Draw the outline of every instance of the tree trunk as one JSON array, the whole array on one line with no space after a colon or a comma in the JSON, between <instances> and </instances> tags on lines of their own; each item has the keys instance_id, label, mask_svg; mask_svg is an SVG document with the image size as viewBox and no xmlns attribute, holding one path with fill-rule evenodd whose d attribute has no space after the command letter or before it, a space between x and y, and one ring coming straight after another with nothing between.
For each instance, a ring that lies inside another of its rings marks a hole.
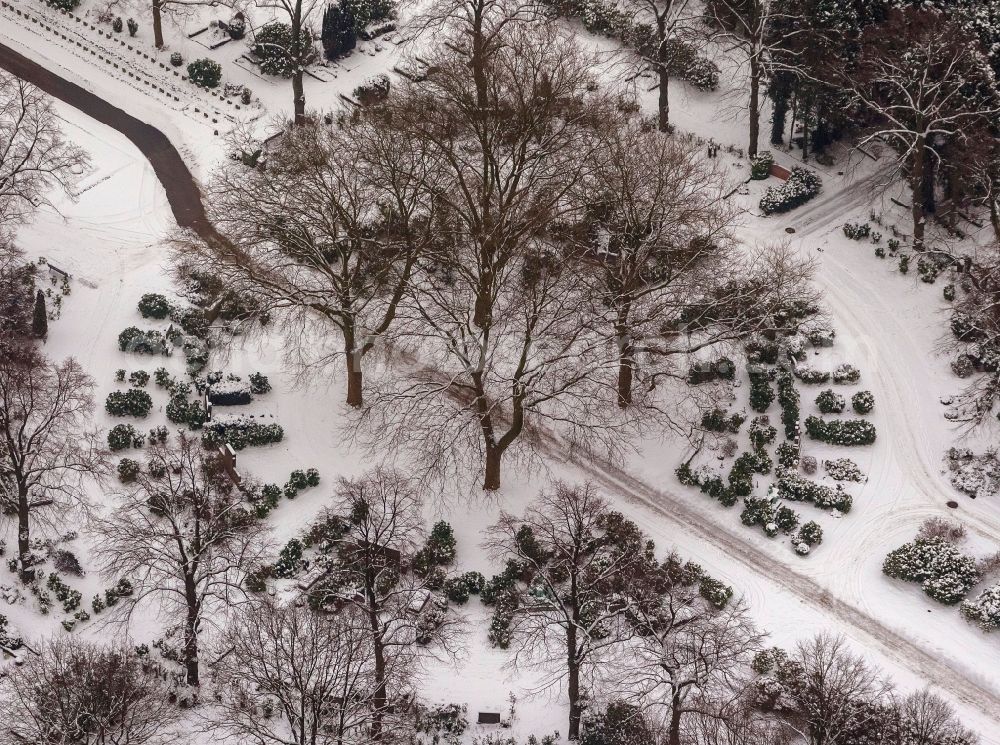
<instances>
[{"instance_id":1,"label":"tree trunk","mask_svg":"<svg viewBox=\"0 0 1000 745\"><path fill-rule=\"evenodd\" d=\"M372 716L371 738L375 742L381 742L383 735L383 715L386 709L387 701L386 675L385 671L386 665L383 645L376 639L374 646L374 673L376 685L372 700L374 710ZM377 628L378 621L377 616L374 622Z\"/></svg>"},{"instance_id":2,"label":"tree trunk","mask_svg":"<svg viewBox=\"0 0 1000 745\"><path fill-rule=\"evenodd\" d=\"M925 159L925 135L921 133L917 135L910 175L911 203L911 211L913 226L913 242L912 246L915 251L922 251L924 246L924 221L925 217L923 201L923 194Z\"/></svg>"},{"instance_id":3,"label":"tree trunk","mask_svg":"<svg viewBox=\"0 0 1000 745\"><path fill-rule=\"evenodd\" d=\"M669 74L666 44L667 40L666 21L665 16L657 16L657 37L659 42L657 52L657 70L659 79L658 102L658 128L660 132L669 132L669 100L668 96L669 80Z\"/></svg>"},{"instance_id":4,"label":"tree trunk","mask_svg":"<svg viewBox=\"0 0 1000 745\"><path fill-rule=\"evenodd\" d=\"M681 741L680 735L681 713L681 704L679 692L674 691L671 698L671 709L668 730L668 745L680 745Z\"/></svg>"},{"instance_id":5,"label":"tree trunk","mask_svg":"<svg viewBox=\"0 0 1000 745\"><path fill-rule=\"evenodd\" d=\"M302 61L306 56L303 42L302 1L297 0L291 18L292 50L292 57L295 64L295 68L292 77L294 112L294 122L296 126L302 126L306 123L305 110L305 100L303 82L303 70Z\"/></svg>"},{"instance_id":6,"label":"tree trunk","mask_svg":"<svg viewBox=\"0 0 1000 745\"><path fill-rule=\"evenodd\" d=\"M345 355L347 371L347 405L357 408L363 406L363 384L362 357L359 352L349 350Z\"/></svg>"},{"instance_id":7,"label":"tree trunk","mask_svg":"<svg viewBox=\"0 0 1000 745\"><path fill-rule=\"evenodd\" d=\"M186 680L189 685L196 686L200 685L199 670L198 630L199 623L196 586L194 578L189 576L185 578L185 594L187 605L187 614L184 631L184 663L186 671Z\"/></svg>"},{"instance_id":8,"label":"tree trunk","mask_svg":"<svg viewBox=\"0 0 1000 745\"><path fill-rule=\"evenodd\" d=\"M302 126L306 123L305 110L305 101L303 83L303 72L297 68L292 77L292 82L294 102L294 122L296 126Z\"/></svg>"},{"instance_id":9,"label":"tree trunk","mask_svg":"<svg viewBox=\"0 0 1000 745\"><path fill-rule=\"evenodd\" d=\"M472 68L474 84L476 88L477 106L480 112L484 112L488 105L488 85L486 69L486 58L485 41L483 31L483 5L477 3L474 9L472 50L470 64Z\"/></svg>"},{"instance_id":10,"label":"tree trunk","mask_svg":"<svg viewBox=\"0 0 1000 745\"><path fill-rule=\"evenodd\" d=\"M495 491L501 488L501 464L503 451L495 445L487 445L486 449L485 470L483 489L486 491Z\"/></svg>"},{"instance_id":11,"label":"tree trunk","mask_svg":"<svg viewBox=\"0 0 1000 745\"><path fill-rule=\"evenodd\" d=\"M31 581L34 577L34 571L27 566L30 553L30 526L29 522L30 512L29 494L27 489L19 487L18 492L18 551L19 569L18 573L21 580L26 583Z\"/></svg>"},{"instance_id":12,"label":"tree trunk","mask_svg":"<svg viewBox=\"0 0 1000 745\"><path fill-rule=\"evenodd\" d=\"M157 49L162 49L164 46L162 27L161 8L163 0L153 0L152 5L152 13L154 37L154 44Z\"/></svg>"},{"instance_id":13,"label":"tree trunk","mask_svg":"<svg viewBox=\"0 0 1000 745\"><path fill-rule=\"evenodd\" d=\"M618 312L618 320L615 330L619 351L618 388L618 407L624 409L632 404L632 394L635 364L635 350L631 340L628 323L628 310L624 308Z\"/></svg>"},{"instance_id":14,"label":"tree trunk","mask_svg":"<svg viewBox=\"0 0 1000 745\"><path fill-rule=\"evenodd\" d=\"M571 624L567 630L568 695L569 699L569 725L568 740L579 740L582 709L580 702L579 664L576 658L576 627Z\"/></svg>"},{"instance_id":15,"label":"tree trunk","mask_svg":"<svg viewBox=\"0 0 1000 745\"><path fill-rule=\"evenodd\" d=\"M760 87L762 72L759 56L759 52L755 52L750 58L749 131L748 156L752 157L758 153L758 147L760 123Z\"/></svg>"}]
</instances>

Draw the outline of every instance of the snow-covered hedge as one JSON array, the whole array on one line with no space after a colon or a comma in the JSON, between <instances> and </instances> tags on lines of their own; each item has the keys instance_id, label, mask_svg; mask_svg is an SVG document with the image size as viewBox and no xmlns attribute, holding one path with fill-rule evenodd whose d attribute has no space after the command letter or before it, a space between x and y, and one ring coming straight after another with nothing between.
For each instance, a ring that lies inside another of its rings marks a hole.
<instances>
[{"instance_id":1,"label":"snow-covered hedge","mask_svg":"<svg viewBox=\"0 0 1000 745\"><path fill-rule=\"evenodd\" d=\"M120 351L144 354L160 354L169 355L169 350L165 336L161 332L154 330L143 330L131 325L123 330L118 336L118 344Z\"/></svg>"},{"instance_id":2,"label":"snow-covered hedge","mask_svg":"<svg viewBox=\"0 0 1000 745\"><path fill-rule=\"evenodd\" d=\"M228 443L236 450L241 450L248 446L257 446L280 442L284 435L283 428L278 424L261 421L250 416L231 416L223 415L214 420L206 426L203 436L203 442L210 447L216 447L224 443Z\"/></svg>"},{"instance_id":3,"label":"snow-covered hedge","mask_svg":"<svg viewBox=\"0 0 1000 745\"><path fill-rule=\"evenodd\" d=\"M927 595L944 604L955 604L962 600L970 589L981 580L975 559L962 553L953 543L941 538L919 538L891 552L883 562L883 572L888 576L905 581L919 582Z\"/></svg>"},{"instance_id":4,"label":"snow-covered hedge","mask_svg":"<svg viewBox=\"0 0 1000 745\"><path fill-rule=\"evenodd\" d=\"M773 154L769 151L762 151L755 155L750 157L751 171L750 178L753 180L763 180L769 177L771 168L774 163L774 159Z\"/></svg>"},{"instance_id":5,"label":"snow-covered hedge","mask_svg":"<svg viewBox=\"0 0 1000 745\"><path fill-rule=\"evenodd\" d=\"M113 391L107 396L105 407L107 413L113 416L133 416L142 418L147 416L152 407L152 400L147 392L133 388L126 391Z\"/></svg>"},{"instance_id":6,"label":"snow-covered hedge","mask_svg":"<svg viewBox=\"0 0 1000 745\"><path fill-rule=\"evenodd\" d=\"M836 367L833 372L833 379L835 383L844 384L856 383L860 378L860 371L852 365L845 363Z\"/></svg>"},{"instance_id":7,"label":"snow-covered hedge","mask_svg":"<svg viewBox=\"0 0 1000 745\"><path fill-rule=\"evenodd\" d=\"M803 383L811 385L816 385L826 383L830 380L830 373L806 366L797 366L794 371L795 376Z\"/></svg>"},{"instance_id":8,"label":"snow-covered hedge","mask_svg":"<svg viewBox=\"0 0 1000 745\"><path fill-rule=\"evenodd\" d=\"M791 501L802 501L811 502L821 509L836 509L842 513L848 513L852 506L852 497L841 488L831 488L801 476L791 471L782 469L779 473L777 488L779 497Z\"/></svg>"},{"instance_id":9,"label":"snow-covered hedge","mask_svg":"<svg viewBox=\"0 0 1000 745\"><path fill-rule=\"evenodd\" d=\"M836 445L851 446L859 446L873 444L876 439L876 429L872 423L861 419L835 420L825 420L821 417L811 416L805 420L805 430L812 439Z\"/></svg>"},{"instance_id":10,"label":"snow-covered hedge","mask_svg":"<svg viewBox=\"0 0 1000 745\"><path fill-rule=\"evenodd\" d=\"M855 462L848 458L840 458L832 460L824 460L823 465L826 472L833 479L839 481L851 481L860 482L864 481L864 475Z\"/></svg>"},{"instance_id":11,"label":"snow-covered hedge","mask_svg":"<svg viewBox=\"0 0 1000 745\"><path fill-rule=\"evenodd\" d=\"M1000 583L983 591L973 600L967 600L963 602L960 609L963 617L979 626L985 631L991 631L1000 627Z\"/></svg>"},{"instance_id":12,"label":"snow-covered hedge","mask_svg":"<svg viewBox=\"0 0 1000 745\"><path fill-rule=\"evenodd\" d=\"M855 412L863 415L871 412L874 407L875 400L873 395L870 391L865 390L855 393L852 397L852 406Z\"/></svg>"},{"instance_id":13,"label":"snow-covered hedge","mask_svg":"<svg viewBox=\"0 0 1000 745\"><path fill-rule=\"evenodd\" d=\"M801 167L794 167L786 182L782 185L768 187L760 201L760 208L764 215L787 212L811 200L820 193L822 184L819 175L812 171Z\"/></svg>"},{"instance_id":14,"label":"snow-covered hedge","mask_svg":"<svg viewBox=\"0 0 1000 745\"><path fill-rule=\"evenodd\" d=\"M963 448L951 448L948 452L948 466L951 472L950 481L955 488L975 498L990 498L1000 493L1000 459L995 451L988 451L982 455L974 455L971 450Z\"/></svg>"},{"instance_id":15,"label":"snow-covered hedge","mask_svg":"<svg viewBox=\"0 0 1000 745\"><path fill-rule=\"evenodd\" d=\"M815 400L815 402L820 412L824 414L840 413L846 408L846 401L844 397L831 389L827 389L820 393Z\"/></svg>"}]
</instances>

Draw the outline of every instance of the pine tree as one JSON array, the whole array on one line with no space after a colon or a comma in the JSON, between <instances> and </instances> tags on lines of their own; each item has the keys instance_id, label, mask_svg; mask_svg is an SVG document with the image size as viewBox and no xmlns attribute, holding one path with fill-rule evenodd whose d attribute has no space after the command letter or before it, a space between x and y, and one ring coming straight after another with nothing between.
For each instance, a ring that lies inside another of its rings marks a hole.
<instances>
[{"instance_id":1,"label":"pine tree","mask_svg":"<svg viewBox=\"0 0 1000 745\"><path fill-rule=\"evenodd\" d=\"M32 331L35 337L43 339L47 337L47 314L45 297L42 291L38 290L36 295L32 323Z\"/></svg>"},{"instance_id":2,"label":"pine tree","mask_svg":"<svg viewBox=\"0 0 1000 745\"><path fill-rule=\"evenodd\" d=\"M337 5L329 4L324 13L321 36L325 55L328 59L335 59L354 48L357 40L355 28L356 22L349 6L343 2Z\"/></svg>"}]
</instances>

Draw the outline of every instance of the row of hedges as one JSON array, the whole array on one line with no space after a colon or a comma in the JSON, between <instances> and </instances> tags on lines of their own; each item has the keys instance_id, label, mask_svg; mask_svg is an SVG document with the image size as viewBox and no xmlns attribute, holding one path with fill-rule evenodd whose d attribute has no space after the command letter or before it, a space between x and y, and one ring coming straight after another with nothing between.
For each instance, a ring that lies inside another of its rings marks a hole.
<instances>
[{"instance_id":1,"label":"row of hedges","mask_svg":"<svg viewBox=\"0 0 1000 745\"><path fill-rule=\"evenodd\" d=\"M782 420L786 438L790 440L796 437L800 413L800 396L795 386L791 374L783 372L777 376L778 400L782 410Z\"/></svg>"},{"instance_id":2,"label":"row of hedges","mask_svg":"<svg viewBox=\"0 0 1000 745\"><path fill-rule=\"evenodd\" d=\"M830 444L848 446L870 445L876 441L876 428L872 423L862 419L840 420L825 420L821 417L811 416L805 420L805 430L812 439Z\"/></svg>"},{"instance_id":3,"label":"row of hedges","mask_svg":"<svg viewBox=\"0 0 1000 745\"><path fill-rule=\"evenodd\" d=\"M231 445L234 450L241 450L248 446L260 446L280 442L284 436L283 428L275 423L265 423L256 421L248 417L234 417L211 422L205 429L203 436L203 444L207 447L217 447L227 443Z\"/></svg>"},{"instance_id":4,"label":"row of hedges","mask_svg":"<svg viewBox=\"0 0 1000 745\"><path fill-rule=\"evenodd\" d=\"M809 201L819 194L821 190L821 180L818 174L810 170L800 167L794 167L787 181L780 185L768 187L761 199L759 206L764 215L787 212Z\"/></svg>"},{"instance_id":5,"label":"row of hedges","mask_svg":"<svg viewBox=\"0 0 1000 745\"><path fill-rule=\"evenodd\" d=\"M852 496L839 488L831 488L801 476L793 471L783 469L779 473L776 485L779 497L792 501L803 501L810 502L822 509L836 509L842 513L850 512L852 505Z\"/></svg>"}]
</instances>

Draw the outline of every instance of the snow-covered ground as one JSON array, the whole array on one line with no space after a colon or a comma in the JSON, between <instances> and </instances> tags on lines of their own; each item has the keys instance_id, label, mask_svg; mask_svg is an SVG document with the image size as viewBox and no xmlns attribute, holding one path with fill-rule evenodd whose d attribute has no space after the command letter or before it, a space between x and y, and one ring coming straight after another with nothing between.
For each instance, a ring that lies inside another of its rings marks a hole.
<instances>
[{"instance_id":1,"label":"snow-covered ground","mask_svg":"<svg viewBox=\"0 0 1000 745\"><path fill-rule=\"evenodd\" d=\"M738 508L728 510L677 483L672 471L686 455L687 443L664 435L649 439L622 469L566 460L555 451L542 472L516 475L495 500L470 490L427 505L428 518L444 517L455 527L461 568L492 573L478 544L501 508L516 513L552 478L592 479L666 551L673 547L743 593L759 623L783 646L821 630L840 632L905 687L932 686L953 702L986 743L1000 743L1000 673L998 641L961 620L956 610L931 603L916 586L889 581L880 571L886 552L911 539L926 516L950 515L970 529L970 545L983 552L1000 549L1000 503L960 496L950 485L940 456L958 437L945 420L939 398L956 393L959 383L935 348L947 327L939 285L928 286L874 257L871 244L846 240L839 227L847 220L866 220L873 197L866 178L879 164L867 163L845 176L824 168L824 194L812 204L782 217L762 218L753 215L754 193L740 199L747 208L740 235L749 242L784 239L817 261L816 277L837 332L837 344L815 359L823 368L847 361L862 369L862 381L840 392L868 389L875 394L876 445L847 451L804 440L805 453L819 458L847 456L856 460L869 480L849 488L856 500L851 514L836 520L823 517L825 541L812 557L798 557L786 543L739 524ZM44 257L74 276L61 318L51 324L45 352L56 358L73 354L96 380L97 425L106 429L116 423L100 409L119 369L182 368L181 359L145 358L118 352L116 338L124 327L140 323L135 304L144 292L170 292L165 241L173 227L164 191L144 158L125 138L68 107L57 106L68 136L90 152L95 168L80 185L78 202L58 201L58 211L44 210L18 236L30 258ZM281 444L241 452L239 467L267 481L282 482L293 468L318 467L324 483L279 506L271 517L276 545L298 534L327 501L336 478L364 471L374 459L351 445L340 380L319 378L304 386L293 377L278 339L263 339L235 352L224 368L234 373L265 372L275 387L254 406L277 417L288 435ZM467 703L470 711L505 709L509 692L518 696L516 733L565 730L565 701L556 693L531 697L537 679L506 667L510 656L486 644L487 613L475 600L467 606L472 628L462 660L428 667L423 688L431 700ZM222 153L212 127L145 90L129 88L98 66L43 34L11 24L0 10L0 40L159 127L171 137L202 179ZM742 145L743 127L731 100L676 85L672 111L681 129L737 146ZM323 108L376 69L385 69L395 53L387 47L329 82L308 81L307 96ZM0 609L31 638L62 632L55 616L40 620L29 603ZM271 112L286 110L287 82L243 80L264 97ZM153 640L162 622L153 614L131 628L136 642ZM155 409L145 426L164 424L165 392L149 386ZM802 387L803 416L816 412L812 399L824 386ZM75 584L89 599L102 585L99 576L90 575ZM203 54L174 30L170 40L189 57ZM995 421L971 445L997 441ZM904 225L906 216L887 202L886 219ZM96 619L81 627L83 634L108 634ZM91 496L98 505L106 498L97 486ZM807 520L817 511L806 504L800 511ZM788 153L777 153L779 162L793 162ZM950 498L959 502L958 511L945 507ZM80 527L75 515L66 528Z\"/></svg>"}]
</instances>

